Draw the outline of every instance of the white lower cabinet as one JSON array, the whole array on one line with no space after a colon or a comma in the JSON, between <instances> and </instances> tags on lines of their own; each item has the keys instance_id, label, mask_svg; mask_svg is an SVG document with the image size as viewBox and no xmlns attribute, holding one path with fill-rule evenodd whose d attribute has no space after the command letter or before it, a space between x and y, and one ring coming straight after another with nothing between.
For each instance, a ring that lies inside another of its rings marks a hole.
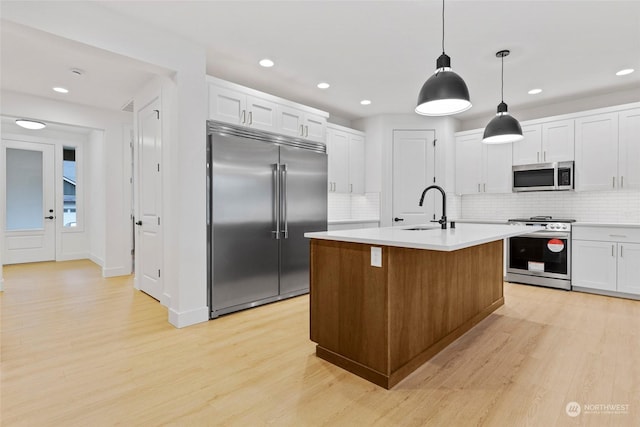
<instances>
[{"instance_id":1,"label":"white lower cabinet","mask_svg":"<svg viewBox=\"0 0 640 427\"><path fill-rule=\"evenodd\" d=\"M624 294L620 296L640 297L640 229L630 228L582 227L576 226L573 231L572 250L572 287L577 290L583 290L611 295Z\"/></svg>"},{"instance_id":2,"label":"white lower cabinet","mask_svg":"<svg viewBox=\"0 0 640 427\"><path fill-rule=\"evenodd\" d=\"M349 230L354 229L371 228L375 228L379 227L379 222L355 222L357 223L334 224L328 224L328 231L332 231Z\"/></svg>"}]
</instances>

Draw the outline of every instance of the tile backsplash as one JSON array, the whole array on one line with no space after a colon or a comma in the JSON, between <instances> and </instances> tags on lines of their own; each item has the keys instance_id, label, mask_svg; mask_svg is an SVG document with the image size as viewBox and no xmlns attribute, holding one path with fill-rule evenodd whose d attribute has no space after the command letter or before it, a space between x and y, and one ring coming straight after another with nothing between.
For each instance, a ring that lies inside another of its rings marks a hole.
<instances>
[{"instance_id":1,"label":"tile backsplash","mask_svg":"<svg viewBox=\"0 0 640 427\"><path fill-rule=\"evenodd\" d=\"M632 190L620 190L618 191L581 192L541 192L498 194L484 194L459 196L461 218L483 220L493 219L500 220L512 218L526 218L539 215L548 215L558 218L570 218L585 222L622 223L640 223L640 191Z\"/></svg>"},{"instance_id":2,"label":"tile backsplash","mask_svg":"<svg viewBox=\"0 0 640 427\"><path fill-rule=\"evenodd\" d=\"M366 193L363 195L357 195L337 193L328 193L328 220L358 219L380 218L380 193L375 193Z\"/></svg>"}]
</instances>

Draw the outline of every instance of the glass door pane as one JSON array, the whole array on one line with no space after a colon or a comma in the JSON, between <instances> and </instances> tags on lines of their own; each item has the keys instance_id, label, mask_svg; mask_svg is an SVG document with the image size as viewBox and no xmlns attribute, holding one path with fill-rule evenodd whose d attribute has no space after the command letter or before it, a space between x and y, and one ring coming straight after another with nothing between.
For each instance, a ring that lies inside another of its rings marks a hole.
<instances>
[{"instance_id":1,"label":"glass door pane","mask_svg":"<svg viewBox=\"0 0 640 427\"><path fill-rule=\"evenodd\" d=\"M43 152L11 148L7 148L6 155L6 205L7 209L6 226L6 231L44 229L43 189Z\"/></svg>"}]
</instances>

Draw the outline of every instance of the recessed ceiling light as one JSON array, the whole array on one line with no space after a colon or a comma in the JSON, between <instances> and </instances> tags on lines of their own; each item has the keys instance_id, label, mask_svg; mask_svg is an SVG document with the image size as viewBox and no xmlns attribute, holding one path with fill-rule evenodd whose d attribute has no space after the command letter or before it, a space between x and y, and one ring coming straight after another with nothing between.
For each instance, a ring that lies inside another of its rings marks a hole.
<instances>
[{"instance_id":1,"label":"recessed ceiling light","mask_svg":"<svg viewBox=\"0 0 640 427\"><path fill-rule=\"evenodd\" d=\"M259 65L266 68L272 67L274 66L274 62L271 60L266 58L259 61Z\"/></svg>"},{"instance_id":2,"label":"recessed ceiling light","mask_svg":"<svg viewBox=\"0 0 640 427\"><path fill-rule=\"evenodd\" d=\"M69 92L69 90L65 88L61 87L53 87L53 90L59 93L65 93L65 94Z\"/></svg>"},{"instance_id":3,"label":"recessed ceiling light","mask_svg":"<svg viewBox=\"0 0 640 427\"><path fill-rule=\"evenodd\" d=\"M18 125L24 128L32 130L37 130L42 129L46 127L46 124L41 122L25 119L18 119L14 122Z\"/></svg>"},{"instance_id":4,"label":"recessed ceiling light","mask_svg":"<svg viewBox=\"0 0 640 427\"><path fill-rule=\"evenodd\" d=\"M366 99L359 102L361 103L359 104L364 105L370 105L371 103L371 101Z\"/></svg>"},{"instance_id":5,"label":"recessed ceiling light","mask_svg":"<svg viewBox=\"0 0 640 427\"><path fill-rule=\"evenodd\" d=\"M528 91L528 94L533 95L538 94L542 92L542 89L536 88L534 89L532 89Z\"/></svg>"},{"instance_id":6,"label":"recessed ceiling light","mask_svg":"<svg viewBox=\"0 0 640 427\"><path fill-rule=\"evenodd\" d=\"M326 89L330 87L330 84L325 82L322 82L317 84L317 87L321 89Z\"/></svg>"},{"instance_id":7,"label":"recessed ceiling light","mask_svg":"<svg viewBox=\"0 0 640 427\"><path fill-rule=\"evenodd\" d=\"M73 74L77 76L81 76L85 74L84 70L77 68L71 68L70 71Z\"/></svg>"},{"instance_id":8,"label":"recessed ceiling light","mask_svg":"<svg viewBox=\"0 0 640 427\"><path fill-rule=\"evenodd\" d=\"M628 68L630 69L625 69L621 70L616 73L617 76L622 76L630 74L634 72L634 69Z\"/></svg>"}]
</instances>

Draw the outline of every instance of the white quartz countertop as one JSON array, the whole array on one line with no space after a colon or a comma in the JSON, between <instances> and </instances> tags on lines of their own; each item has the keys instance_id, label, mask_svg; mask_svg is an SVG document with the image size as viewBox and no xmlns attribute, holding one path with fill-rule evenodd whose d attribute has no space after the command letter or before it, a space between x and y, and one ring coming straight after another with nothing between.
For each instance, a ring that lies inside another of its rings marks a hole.
<instances>
[{"instance_id":1,"label":"white quartz countertop","mask_svg":"<svg viewBox=\"0 0 640 427\"><path fill-rule=\"evenodd\" d=\"M360 218L358 219L335 219L327 220L328 224L343 224L358 223L362 223L379 222L379 218Z\"/></svg>"},{"instance_id":2,"label":"white quartz countertop","mask_svg":"<svg viewBox=\"0 0 640 427\"><path fill-rule=\"evenodd\" d=\"M584 222L581 221L573 223L574 228L576 226L581 227L579 226L590 227L595 227L618 228L640 228L640 224L636 223L606 223Z\"/></svg>"},{"instance_id":3,"label":"white quartz countertop","mask_svg":"<svg viewBox=\"0 0 640 427\"><path fill-rule=\"evenodd\" d=\"M436 224L374 228L334 231L304 233L307 238L387 246L401 247L442 251L452 251L528 233L535 231L541 227L498 224L484 224L456 223L456 228L443 230ZM406 230L414 227L424 227L424 230Z\"/></svg>"}]
</instances>

